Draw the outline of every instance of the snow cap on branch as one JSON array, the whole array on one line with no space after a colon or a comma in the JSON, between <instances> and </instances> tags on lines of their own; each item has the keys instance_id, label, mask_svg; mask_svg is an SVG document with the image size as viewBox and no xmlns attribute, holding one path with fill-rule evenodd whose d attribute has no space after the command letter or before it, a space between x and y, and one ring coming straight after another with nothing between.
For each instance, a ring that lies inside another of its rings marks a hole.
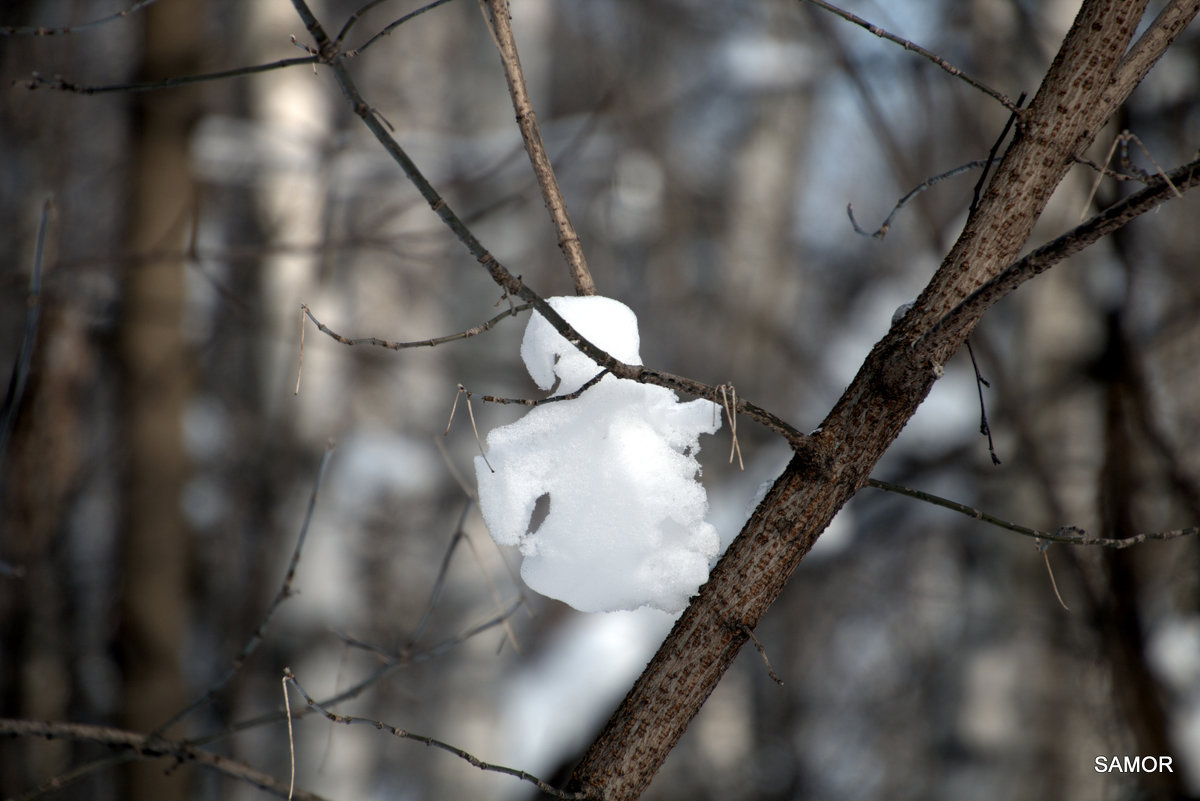
<instances>
[{"instance_id":1,"label":"snow cap on branch","mask_svg":"<svg viewBox=\"0 0 1200 801\"><path fill-rule=\"evenodd\" d=\"M524 558L520 574L532 589L586 611L613 611L647 606L678 613L704 581L719 551L718 531L704 519L708 508L705 488L697 481L699 434L713 434L721 425L717 406L704 399L681 404L672 390L606 376L577 398L538 406L515 423L493 430L487 437L488 459L476 458L480 508L491 535L501 545L518 546ZM637 318L624 304L602 296L551 298L548 303L579 332L622 362L640 364ZM535 311L527 327L520 354L537 385L548 390L557 379L560 394L576 391L599 372L599 367L573 347ZM531 525L535 504L548 494L548 512L539 525Z\"/></svg>"}]
</instances>

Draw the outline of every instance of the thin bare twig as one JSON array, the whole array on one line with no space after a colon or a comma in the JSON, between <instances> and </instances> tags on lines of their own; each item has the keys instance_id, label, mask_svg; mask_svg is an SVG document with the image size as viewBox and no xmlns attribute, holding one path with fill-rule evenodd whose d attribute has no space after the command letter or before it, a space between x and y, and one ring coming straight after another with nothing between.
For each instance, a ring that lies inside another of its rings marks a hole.
<instances>
[{"instance_id":1,"label":"thin bare twig","mask_svg":"<svg viewBox=\"0 0 1200 801\"><path fill-rule=\"evenodd\" d=\"M563 792L534 775L523 770L508 767L485 761L458 747L432 737L411 732L375 719L352 715L342 715L331 711L317 701L304 690L290 669L285 669L284 676L303 696L307 705L321 714L329 721L346 725L364 724L402 739L410 739L452 754L481 770L509 775L535 785L541 792L566 801L587 798L585 794Z\"/></svg>"},{"instance_id":2,"label":"thin bare twig","mask_svg":"<svg viewBox=\"0 0 1200 801\"><path fill-rule=\"evenodd\" d=\"M287 722L290 771L289 788L287 797L288 801L292 800L295 787L295 758L294 733L288 689L288 677L291 673L290 668L285 668L285 674L281 681L285 705L285 711Z\"/></svg>"},{"instance_id":3,"label":"thin bare twig","mask_svg":"<svg viewBox=\"0 0 1200 801\"><path fill-rule=\"evenodd\" d=\"M996 452L992 435L986 412L986 408L983 391L984 387L990 387L990 383L982 376L969 338L965 343L975 376L980 410L980 434L987 438L989 452L993 465L998 466L1002 463Z\"/></svg>"},{"instance_id":4,"label":"thin bare twig","mask_svg":"<svg viewBox=\"0 0 1200 801\"><path fill-rule=\"evenodd\" d=\"M602 369L578 389L572 392L537 399L517 398L508 398L482 394L479 398L485 402L506 405L520 405L532 407L553 403L573 400L578 398L589 389L597 384L610 372L606 369ZM469 398L474 394L460 385Z\"/></svg>"},{"instance_id":5,"label":"thin bare twig","mask_svg":"<svg viewBox=\"0 0 1200 801\"><path fill-rule=\"evenodd\" d=\"M83 32L130 16L153 4L157 0L138 0L128 8L94 20L74 25L53 27L47 26L18 26L4 25L0 26L0 36L28 36L41 37L66 35Z\"/></svg>"},{"instance_id":6,"label":"thin bare twig","mask_svg":"<svg viewBox=\"0 0 1200 801\"><path fill-rule=\"evenodd\" d=\"M296 572L313 518L321 485L336 444L331 438L328 442L317 470L297 539L281 585L249 638L224 674L208 687L204 694L155 729L153 735L158 736L210 700L233 679L261 644L268 624L281 605L293 595L292 588Z\"/></svg>"},{"instance_id":7,"label":"thin bare twig","mask_svg":"<svg viewBox=\"0 0 1200 801\"><path fill-rule=\"evenodd\" d=\"M773 668L769 660L764 647L757 638L753 630L747 624L741 623L740 629L750 640L762 659L770 677L777 685L781 686L785 683L778 675Z\"/></svg>"},{"instance_id":8,"label":"thin bare twig","mask_svg":"<svg viewBox=\"0 0 1200 801\"><path fill-rule=\"evenodd\" d=\"M1059 603L1066 612L1071 610L1063 598L1058 588L1052 567L1049 560L1048 551L1048 542L1038 539L1037 546L1043 557L1052 589Z\"/></svg>"},{"instance_id":9,"label":"thin bare twig","mask_svg":"<svg viewBox=\"0 0 1200 801\"><path fill-rule=\"evenodd\" d=\"M488 461L482 440L479 435L470 400L471 394L461 383L458 384L455 398L448 423L443 436L448 435L453 420L459 397L465 395L469 418L480 453L490 471L494 473L495 471Z\"/></svg>"},{"instance_id":10,"label":"thin bare twig","mask_svg":"<svg viewBox=\"0 0 1200 801\"><path fill-rule=\"evenodd\" d=\"M121 752L114 758L120 761L168 758L181 763L193 763L240 781L244 781L280 797L287 797L288 788L283 782L244 763L207 751L191 743L111 727L67 722L41 721L17 719L0 719L0 734L4 735L95 743L117 749ZM323 797L310 792L295 791L293 797L299 801L324 801ZM60 791L65 784L81 777L76 771L70 775L57 777L56 791Z\"/></svg>"},{"instance_id":11,"label":"thin bare twig","mask_svg":"<svg viewBox=\"0 0 1200 801\"><path fill-rule=\"evenodd\" d=\"M304 0L292 0L293 4L315 42L322 61L329 66L355 112L386 151L400 167L431 208L489 274L494 282L510 296L526 301L547 320L555 330L582 353L619 378L661 386L719 403L719 389L698 381L641 365L628 365L616 359L577 332L554 308L502 264L490 253L432 185L364 99L345 66L344 59ZM735 408L739 413L781 434L795 449L807 445L807 436L774 414L739 397Z\"/></svg>"},{"instance_id":12,"label":"thin bare twig","mask_svg":"<svg viewBox=\"0 0 1200 801\"><path fill-rule=\"evenodd\" d=\"M974 188L968 214L968 219L973 218L976 212L992 166L996 162L999 150L1019 116L1019 110L1026 100L1026 94L1023 90L1019 96L1013 109L1000 134L993 143L981 174Z\"/></svg>"},{"instance_id":13,"label":"thin bare twig","mask_svg":"<svg viewBox=\"0 0 1200 801\"><path fill-rule=\"evenodd\" d=\"M28 292L26 298L26 317L18 353L0 413L0 463L6 451L8 442L21 406L27 384L40 322L42 274L47 230L54 210L53 201L48 199L44 202L38 230Z\"/></svg>"},{"instance_id":14,"label":"thin bare twig","mask_svg":"<svg viewBox=\"0 0 1200 801\"><path fill-rule=\"evenodd\" d=\"M28 90L49 89L84 95L92 95L127 92L131 93L152 91L249 75L301 65L315 65L320 61L318 56L311 55L288 59L282 59L274 62L188 76L176 76L153 82L112 84L108 85L82 85L68 81L58 75L46 78L37 72L32 73L31 78L12 82L14 86L23 86Z\"/></svg>"},{"instance_id":15,"label":"thin bare twig","mask_svg":"<svg viewBox=\"0 0 1200 801\"><path fill-rule=\"evenodd\" d=\"M985 160L974 160L932 177L923 182L903 196L896 204L876 231L871 232L861 228L854 216L852 204L847 204L847 213L853 228L857 234L878 239L883 239L890 229L894 216L914 199L919 194L942 181L956 176L973 169L984 168L989 162Z\"/></svg>"},{"instance_id":16,"label":"thin bare twig","mask_svg":"<svg viewBox=\"0 0 1200 801\"><path fill-rule=\"evenodd\" d=\"M372 337L348 338L336 332L317 319L307 304L301 304L301 311L320 331L341 344L349 346L368 345L394 350L398 350L421 347L432 347L454 341L470 338L490 330L499 322L508 317L513 317L532 308L531 304L526 303L511 306L505 311L476 326L457 333L439 337L403 342L398 342Z\"/></svg>"},{"instance_id":17,"label":"thin bare twig","mask_svg":"<svg viewBox=\"0 0 1200 801\"><path fill-rule=\"evenodd\" d=\"M369 38L366 42L358 47L346 52L347 56L355 56L359 55L378 41L394 32L399 27L412 19L446 3L451 0L433 0L433 1L406 14L389 24ZM336 38L336 42L340 45L351 28L364 12L386 0L374 0L353 13L344 25Z\"/></svg>"},{"instance_id":18,"label":"thin bare twig","mask_svg":"<svg viewBox=\"0 0 1200 801\"><path fill-rule=\"evenodd\" d=\"M527 89L511 24L508 0L478 0L499 53L522 138L545 203L558 237L558 245L566 261L574 283L576 295L596 295L596 290L581 244L570 217L542 138L533 107Z\"/></svg>"},{"instance_id":19,"label":"thin bare twig","mask_svg":"<svg viewBox=\"0 0 1200 801\"><path fill-rule=\"evenodd\" d=\"M1123 178L1132 177L1143 182L1149 182L1152 174L1133 166L1128 155L1128 142L1132 140L1137 144L1155 168L1155 175L1168 183L1178 199L1183 197L1182 192L1175 186L1149 151L1138 137L1127 129L1115 137L1102 166L1098 165L1097 175L1079 217L1080 223L1084 220L1103 179L1109 173L1108 166L1119 146L1121 151L1120 162L1124 173L1112 173Z\"/></svg>"},{"instance_id":20,"label":"thin bare twig","mask_svg":"<svg viewBox=\"0 0 1200 801\"><path fill-rule=\"evenodd\" d=\"M822 0L804 0L864 29L876 36L892 42L920 55L953 76L958 78L995 99L1011 111L1016 112L1018 107L1012 100L1002 93L989 87L939 56L862 18Z\"/></svg>"},{"instance_id":21,"label":"thin bare twig","mask_svg":"<svg viewBox=\"0 0 1200 801\"><path fill-rule=\"evenodd\" d=\"M1014 110L999 136L994 142L987 159L971 161L928 179L902 197L887 216L876 231L869 232L861 228L855 219L851 204L847 204L847 212L854 230L860 235L883 239L890 229L894 216L918 195L940 182L973 169L984 169L974 189L968 216L972 216L977 206L991 166L995 162L998 151L1018 116L1018 112ZM1015 104L1018 108L1023 105L1026 95L1022 92Z\"/></svg>"},{"instance_id":22,"label":"thin bare twig","mask_svg":"<svg viewBox=\"0 0 1200 801\"><path fill-rule=\"evenodd\" d=\"M732 464L735 454L738 460L739 468L744 471L744 465L737 433L737 426L736 403L737 399L735 386L731 383L720 387L722 404L731 429L731 449L728 462ZM726 387L728 387L729 395L726 395Z\"/></svg>"},{"instance_id":23,"label":"thin bare twig","mask_svg":"<svg viewBox=\"0 0 1200 801\"><path fill-rule=\"evenodd\" d=\"M978 317L982 312L1029 280L1175 196L1200 184L1200 159L1196 159L1171 171L1164 179L1157 179L1145 188L1127 197L1068 232L1026 255L989 280L954 307L921 337L925 341L954 339L960 328Z\"/></svg>"},{"instance_id":24,"label":"thin bare twig","mask_svg":"<svg viewBox=\"0 0 1200 801\"><path fill-rule=\"evenodd\" d=\"M1097 546L1121 549L1153 540L1167 540L1200 534L1200 526L1164 531L1143 533L1123 538L1090 537L1085 530L1075 526L1064 526L1051 533L1008 521L977 509L933 494L873 478L866 483L874 488L916 499L957 512L966 516L1012 532L1039 540L1072 545Z\"/></svg>"},{"instance_id":25,"label":"thin bare twig","mask_svg":"<svg viewBox=\"0 0 1200 801\"><path fill-rule=\"evenodd\" d=\"M412 652L432 617L434 611L444 589L451 561L459 543L465 541L481 570L483 576L496 607L500 609L499 592L485 569L472 540L465 530L467 516L474 503L474 499L469 499L464 505L458 519L455 531L448 546L423 615L404 648L403 653L408 654ZM516 651L521 651L515 633L507 619L517 607L525 602L523 597L503 616L502 625L508 639Z\"/></svg>"},{"instance_id":26,"label":"thin bare twig","mask_svg":"<svg viewBox=\"0 0 1200 801\"><path fill-rule=\"evenodd\" d=\"M460 633L429 646L410 653L391 654L374 647L367 647L385 658L385 662L351 686L321 701L322 705L328 707L356 698L368 689L405 667L414 663L428 661L442 655L472 638L497 626L502 626L525 603L524 599L518 599L507 608L488 619L475 625ZM203 736L191 738L186 742L190 746L200 746L226 739L232 734L257 728L266 724L277 723L283 720L283 712L280 710L239 721L221 730ZM308 715L308 708L293 712L294 719ZM348 644L366 647L349 638L343 638Z\"/></svg>"},{"instance_id":27,"label":"thin bare twig","mask_svg":"<svg viewBox=\"0 0 1200 801\"><path fill-rule=\"evenodd\" d=\"M301 306L300 327L299 352L297 378L294 390L294 395L298 396L300 391L304 356L305 337L306 327L304 316L307 307Z\"/></svg>"}]
</instances>

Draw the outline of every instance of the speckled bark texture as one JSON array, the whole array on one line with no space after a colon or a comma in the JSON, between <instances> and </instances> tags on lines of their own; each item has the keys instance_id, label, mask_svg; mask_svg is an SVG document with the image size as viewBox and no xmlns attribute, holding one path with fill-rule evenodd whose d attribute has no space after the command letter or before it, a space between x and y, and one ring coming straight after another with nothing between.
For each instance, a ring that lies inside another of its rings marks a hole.
<instances>
[{"instance_id":1,"label":"speckled bark texture","mask_svg":"<svg viewBox=\"0 0 1200 801\"><path fill-rule=\"evenodd\" d=\"M839 508L863 486L876 463L901 431L983 312L983 307L934 336L924 336L956 306L1015 261L1054 190L1080 151L1087 145L1195 11L1196 2L1172 4L1126 57L1146 2L1086 1L1030 106L1022 112L1013 139L962 234L914 306L876 346L819 431L796 446L796 454L757 509L575 771L567 789L610 801L638 798L747 639L746 627L753 629Z\"/></svg>"}]
</instances>

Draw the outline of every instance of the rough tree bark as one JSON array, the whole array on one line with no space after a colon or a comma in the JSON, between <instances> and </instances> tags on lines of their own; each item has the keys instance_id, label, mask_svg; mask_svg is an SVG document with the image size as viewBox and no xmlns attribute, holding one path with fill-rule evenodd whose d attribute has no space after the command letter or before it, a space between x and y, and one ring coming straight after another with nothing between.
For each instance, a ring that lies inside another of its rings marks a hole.
<instances>
[{"instance_id":1,"label":"rough tree bark","mask_svg":"<svg viewBox=\"0 0 1200 801\"><path fill-rule=\"evenodd\" d=\"M847 390L817 431L797 446L793 459L775 483L578 766L567 789L610 801L639 797L802 559L839 509L866 483L871 470L907 423L988 305L975 303L950 326L938 326L939 321L1015 261L1054 190L1086 146L1197 11L1198 0L1170 3L1133 48L1126 52L1145 9L1146 1L1086 0L1029 108L1021 114L1014 138L965 229L912 309L877 343Z\"/></svg>"}]
</instances>

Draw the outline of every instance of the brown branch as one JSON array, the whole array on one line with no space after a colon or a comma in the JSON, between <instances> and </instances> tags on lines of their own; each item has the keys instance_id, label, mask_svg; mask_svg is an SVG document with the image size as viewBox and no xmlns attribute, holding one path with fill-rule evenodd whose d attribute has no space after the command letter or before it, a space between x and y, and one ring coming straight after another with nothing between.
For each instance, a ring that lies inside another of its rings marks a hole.
<instances>
[{"instance_id":1,"label":"brown branch","mask_svg":"<svg viewBox=\"0 0 1200 801\"><path fill-rule=\"evenodd\" d=\"M533 307L529 304L515 305L478 325L457 333L434 338L402 342L391 341L374 337L348 338L336 332L316 318L307 304L302 304L301 309L304 314L320 331L341 344L351 346L365 344L393 350L399 350L420 347L430 347L472 337L488 331L505 318L514 316Z\"/></svg>"},{"instance_id":2,"label":"brown branch","mask_svg":"<svg viewBox=\"0 0 1200 801\"><path fill-rule=\"evenodd\" d=\"M531 304L564 338L598 365L619 378L662 386L680 392L719 403L721 389L691 379L640 365L628 365L614 358L581 335L541 297L497 260L483 245L431 184L362 96L345 67L342 56L304 0L292 1L315 42L323 63L328 65L355 112L426 200L430 207L506 293ZM770 412L739 397L734 405L736 412L782 435L794 447L801 447L807 437L793 426Z\"/></svg>"},{"instance_id":3,"label":"brown branch","mask_svg":"<svg viewBox=\"0 0 1200 801\"><path fill-rule=\"evenodd\" d=\"M566 261L574 282L576 295L596 295L595 286L583 252L580 240L570 219L564 199L544 144L528 92L513 33L507 0L486 0L485 14L500 56L519 128L536 178L557 234L559 247ZM480 0L481 7L485 4L485 0Z\"/></svg>"},{"instance_id":4,"label":"brown branch","mask_svg":"<svg viewBox=\"0 0 1200 801\"><path fill-rule=\"evenodd\" d=\"M1200 12L1200 0L1172 0L1162 10L1138 40L1123 57L1117 67L1110 90L1113 100L1123 101L1141 81L1165 51Z\"/></svg>"},{"instance_id":5,"label":"brown branch","mask_svg":"<svg viewBox=\"0 0 1200 801\"><path fill-rule=\"evenodd\" d=\"M140 760L168 758L178 762L196 764L236 780L244 781L282 798L289 798L288 784L241 762L209 752L186 742L109 727L75 723L25 720L0 718L0 734L4 735L98 743L122 750ZM290 797L302 801L325 801L322 796L297 789Z\"/></svg>"},{"instance_id":6,"label":"brown branch","mask_svg":"<svg viewBox=\"0 0 1200 801\"><path fill-rule=\"evenodd\" d=\"M1200 158L1172 171L1143 189L1127 197L1084 223L1028 254L985 283L943 317L921 338L932 345L954 340L986 310L1026 282L1146 213L1200 184Z\"/></svg>"},{"instance_id":7,"label":"brown branch","mask_svg":"<svg viewBox=\"0 0 1200 801\"><path fill-rule=\"evenodd\" d=\"M1077 154L1126 96L1113 88L1113 77L1146 5L1126 0L1086 0L978 206L959 239L916 304L872 350L854 380L817 431L798 446L792 460L759 505L578 766L568 787L610 801L638 798L748 638L742 625L753 629L834 515L869 480L870 472L910 418L982 312L972 315L957 335L939 343L919 339L962 300L1014 262L1054 190Z\"/></svg>"},{"instance_id":8,"label":"brown branch","mask_svg":"<svg viewBox=\"0 0 1200 801\"><path fill-rule=\"evenodd\" d=\"M512 398L500 397L488 394L479 396L483 401L500 405L521 405L531 407L577 399L586 391L597 384L608 374L607 370L602 369L574 392L534 399L522 398ZM461 390L471 397L473 393L460 385Z\"/></svg>"}]
</instances>

